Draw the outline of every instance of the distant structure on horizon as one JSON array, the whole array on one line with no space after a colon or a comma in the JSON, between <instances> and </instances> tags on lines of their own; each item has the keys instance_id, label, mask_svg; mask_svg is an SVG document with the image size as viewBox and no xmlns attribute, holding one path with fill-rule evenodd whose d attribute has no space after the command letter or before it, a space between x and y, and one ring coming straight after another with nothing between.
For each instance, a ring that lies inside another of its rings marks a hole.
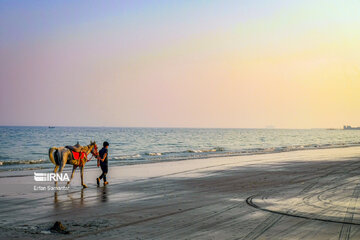
<instances>
[{"instance_id":1,"label":"distant structure on horizon","mask_svg":"<svg viewBox=\"0 0 360 240\"><path fill-rule=\"evenodd\" d=\"M346 130L360 130L360 127L352 127L349 125L344 125L343 129Z\"/></svg>"}]
</instances>

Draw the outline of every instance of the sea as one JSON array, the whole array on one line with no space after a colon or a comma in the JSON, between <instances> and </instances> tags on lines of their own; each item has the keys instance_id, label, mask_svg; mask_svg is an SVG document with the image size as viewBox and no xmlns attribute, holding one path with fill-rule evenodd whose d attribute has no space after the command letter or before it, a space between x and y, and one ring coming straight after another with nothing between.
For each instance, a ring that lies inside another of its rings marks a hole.
<instances>
[{"instance_id":1,"label":"sea","mask_svg":"<svg viewBox=\"0 0 360 240\"><path fill-rule=\"evenodd\" d=\"M356 146L360 146L360 130L310 129L218 129L196 128L140 128L86 127L19 127L1 126L0 131L0 171L17 171L33 169L49 169L54 167L48 157L48 151L50 147L57 147L69 145L74 145L78 142L82 145L88 145L91 141L95 141L100 149L104 140L109 142L109 165L120 165L141 164L165 161L174 161L192 159L204 159L216 157L221 161L220 157L260 154L266 154L313 149L334 148ZM85 167L96 167L96 160L90 160Z\"/></svg>"}]
</instances>

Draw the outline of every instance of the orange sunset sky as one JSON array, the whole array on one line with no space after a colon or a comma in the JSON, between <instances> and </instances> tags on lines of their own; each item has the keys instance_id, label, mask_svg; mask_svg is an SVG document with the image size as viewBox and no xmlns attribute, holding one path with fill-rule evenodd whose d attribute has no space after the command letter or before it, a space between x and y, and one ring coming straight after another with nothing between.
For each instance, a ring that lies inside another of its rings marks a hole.
<instances>
[{"instance_id":1,"label":"orange sunset sky","mask_svg":"<svg viewBox=\"0 0 360 240\"><path fill-rule=\"evenodd\" d=\"M213 127L258 128L273 126L280 128L293 128L342 127L345 123L360 127L360 1L273 1L257 0L251 1L81 1L72 2L52 1L1 1L0 9L0 125L110 126L149 127Z\"/></svg>"}]
</instances>

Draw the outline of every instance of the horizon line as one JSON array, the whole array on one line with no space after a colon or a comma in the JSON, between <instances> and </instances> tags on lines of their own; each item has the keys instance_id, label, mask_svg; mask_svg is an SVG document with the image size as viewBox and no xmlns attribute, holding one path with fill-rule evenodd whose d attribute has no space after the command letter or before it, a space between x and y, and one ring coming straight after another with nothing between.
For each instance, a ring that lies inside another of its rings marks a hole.
<instances>
[{"instance_id":1,"label":"horizon line","mask_svg":"<svg viewBox=\"0 0 360 240\"><path fill-rule=\"evenodd\" d=\"M90 126L68 125L0 125L0 127L47 127L45 128L54 127L77 127L82 128L80 127L87 128L147 128L151 129L152 128L169 129L173 128L178 129L266 129L270 130L275 129L281 129L302 130L323 129L328 129L341 130L344 128L324 127L300 128L272 127L178 127L172 127L146 126L148 127L140 126Z\"/></svg>"}]
</instances>

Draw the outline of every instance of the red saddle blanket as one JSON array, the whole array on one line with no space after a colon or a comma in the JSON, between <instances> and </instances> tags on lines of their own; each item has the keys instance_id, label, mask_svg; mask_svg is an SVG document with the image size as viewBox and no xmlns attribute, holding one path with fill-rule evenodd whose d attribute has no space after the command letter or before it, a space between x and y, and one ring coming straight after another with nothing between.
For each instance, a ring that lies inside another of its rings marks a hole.
<instances>
[{"instance_id":1,"label":"red saddle blanket","mask_svg":"<svg viewBox=\"0 0 360 240\"><path fill-rule=\"evenodd\" d=\"M72 151L73 156L74 160L84 159L86 155L85 156L85 152L76 152Z\"/></svg>"}]
</instances>

